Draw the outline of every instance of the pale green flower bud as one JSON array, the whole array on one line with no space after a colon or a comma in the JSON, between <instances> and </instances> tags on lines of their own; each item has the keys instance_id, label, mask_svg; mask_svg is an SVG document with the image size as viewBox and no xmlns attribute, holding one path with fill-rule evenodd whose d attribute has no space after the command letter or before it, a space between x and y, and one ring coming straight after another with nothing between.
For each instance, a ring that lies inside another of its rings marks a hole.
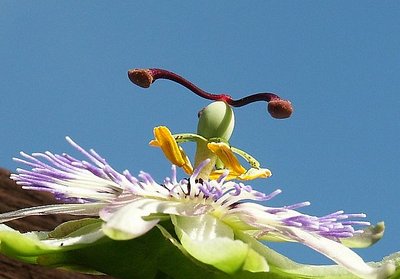
<instances>
[{"instance_id":1,"label":"pale green flower bud","mask_svg":"<svg viewBox=\"0 0 400 279\"><path fill-rule=\"evenodd\" d=\"M233 132L234 126L234 115L233 111L229 105L222 101L217 101L212 103L199 112L199 120L197 130L197 134L207 139L212 139L217 138L223 141L227 142L230 138ZM207 147L207 143L201 142L197 142L197 146L195 160L195 167L206 159L210 159L208 166L204 167L200 175L200 178L207 179L216 164L220 164L217 160L217 156Z\"/></svg>"},{"instance_id":2,"label":"pale green flower bud","mask_svg":"<svg viewBox=\"0 0 400 279\"><path fill-rule=\"evenodd\" d=\"M212 103L203 109L199 114L199 120L197 130L197 134L198 134L208 139L213 138L221 138L227 141L229 140L232 134L234 127L234 116L233 111L229 105L222 101L217 101Z\"/></svg>"}]
</instances>

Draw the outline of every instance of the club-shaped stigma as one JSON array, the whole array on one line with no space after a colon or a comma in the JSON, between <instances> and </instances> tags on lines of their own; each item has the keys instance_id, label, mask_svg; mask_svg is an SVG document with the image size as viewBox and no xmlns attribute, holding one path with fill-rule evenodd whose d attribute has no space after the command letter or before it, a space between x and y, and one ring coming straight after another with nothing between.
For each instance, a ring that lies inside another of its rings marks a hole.
<instances>
[{"instance_id":1,"label":"club-shaped stigma","mask_svg":"<svg viewBox=\"0 0 400 279\"><path fill-rule=\"evenodd\" d=\"M268 111L272 117L279 119L289 118L293 111L293 108L290 101L281 99L279 96L273 93L258 93L236 100L232 99L231 95L225 94L215 94L207 92L198 87L186 79L172 72L162 69L153 68L151 69L132 69L128 71L128 77L133 83L143 88L148 88L156 79L165 79L173 81L187 88L197 95L206 99L217 101L222 101L234 107L239 107L258 101L264 101L268 103Z\"/></svg>"}]
</instances>

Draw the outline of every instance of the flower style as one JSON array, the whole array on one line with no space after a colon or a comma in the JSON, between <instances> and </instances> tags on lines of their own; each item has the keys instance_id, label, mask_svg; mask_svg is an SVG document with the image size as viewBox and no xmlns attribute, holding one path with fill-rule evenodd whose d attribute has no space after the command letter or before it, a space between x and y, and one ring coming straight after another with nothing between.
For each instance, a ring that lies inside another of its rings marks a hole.
<instances>
[{"instance_id":1,"label":"flower style","mask_svg":"<svg viewBox=\"0 0 400 279\"><path fill-rule=\"evenodd\" d=\"M197 177L209 160L202 162L193 172L190 178L177 181L176 168L172 166L172 175L161 184L156 183L149 173L141 172L137 178L133 176L126 170L122 174L116 171L101 157L93 149L88 152L67 137L68 142L90 160L79 160L67 154L58 155L48 152L29 155L21 152L23 159L16 160L34 168L30 171L18 168L19 174L15 174L11 177L26 189L52 192L59 199L66 203L38 207L0 214L0 223L27 216L61 213L95 216L100 216L103 222L100 230L92 232L79 240L60 241L44 240L45 245L52 243L54 249L63 243L63 247L96 241L105 235L116 240L125 240L139 237L149 231L165 218L170 219L174 225L176 234L185 251L199 261L213 266L227 273L234 273L241 269L253 272L267 272L273 267L288 273L294 272L281 266L274 266L274 260L264 257L256 248L257 240L300 242L325 255L345 268L350 272L362 278L386 278L392 271L393 265L388 263L378 267L369 266L356 254L340 242L344 239L361 235L363 231L353 229L355 225L369 226L368 222L347 220L351 218L364 218L365 214L346 214L340 211L321 217L309 216L295 210L310 204L307 202L276 208L261 205L250 201L269 201L282 191L277 190L269 194L261 193L244 184L226 180L228 174L228 170L216 180L205 181Z\"/></svg>"},{"instance_id":2,"label":"flower style","mask_svg":"<svg viewBox=\"0 0 400 279\"><path fill-rule=\"evenodd\" d=\"M185 86L198 95L214 101L200 112L196 134L172 134L166 126L154 127L154 138L149 145L159 147L173 164L172 175L159 184L149 174L141 171L136 178L126 170L121 173L110 166L107 161L92 149L87 151L67 136L67 141L87 159L81 160L66 154L57 155L50 152L28 154L21 152L21 158L14 159L32 169L20 169L10 177L25 189L51 192L61 203L22 209L0 214L0 252L26 262L73 269L89 272L102 272L124 278L357 278L374 279L393 278L396 267L400 266L400 255L395 254L379 263L369 264L349 248L370 246L383 236L384 227L383 223L373 226L368 222L357 219L365 218L365 214L349 214L339 211L320 217L303 214L297 210L309 205L309 201L287 206L273 207L266 205L272 198L281 193L279 189L267 194L254 190L250 185L234 181L269 177L272 173L267 169L260 168L260 164L250 155L229 145L234 126L234 115L231 107L239 107L254 101L267 101L270 114L276 118L288 118L292 112L291 104L272 93L259 93L235 101L227 94L215 95L202 90L176 74L161 69L129 70L129 78L136 84L146 88L157 79L161 78L173 80ZM338 265L329 266L310 266L296 263L265 246L259 241L280 241L301 243L326 256ZM46 215L64 213L81 216L79 220L64 223L51 232L33 232L22 234L1 223L33 215ZM192 140L197 146L193 165L179 144ZM176 166L182 168L190 177L178 180ZM251 164L248 170L243 167L234 152Z\"/></svg>"}]
</instances>

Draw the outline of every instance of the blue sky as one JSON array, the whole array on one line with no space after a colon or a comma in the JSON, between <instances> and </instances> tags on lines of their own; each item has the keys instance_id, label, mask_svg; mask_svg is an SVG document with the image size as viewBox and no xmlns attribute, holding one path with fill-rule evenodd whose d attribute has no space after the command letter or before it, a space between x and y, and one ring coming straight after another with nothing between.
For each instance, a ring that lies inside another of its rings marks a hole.
<instances>
[{"instance_id":1,"label":"blue sky","mask_svg":"<svg viewBox=\"0 0 400 279\"><path fill-rule=\"evenodd\" d=\"M145 169L160 180L170 174L170 167L160 151L147 145L152 136L152 127L166 124L175 133L196 132L197 112L208 103L178 85L160 80L147 90L136 87L127 80L127 69L155 67L169 69L186 77L208 91L229 93L235 98L258 92L272 91L293 102L295 111L291 119L274 121L265 111L265 104L259 103L236 109L236 128L230 143L252 154L274 174L270 179L251 182L258 189L269 193L280 187L284 192L270 203L274 207L308 200L313 204L302 211L320 216L341 209L350 212L365 212L372 223L384 220L386 224L386 236L378 244L366 250L357 251L367 260L380 260L383 256L400 249L399 188L400 168L400 108L400 3L395 1L215 1L122 1L112 4L108 1L0 1L0 117L1 121L0 146L0 166L14 170L18 165L11 160L22 150L29 153L49 150L57 153L68 152L77 155L63 139L67 134L86 148L94 148L118 170L129 169L133 174ZM275 248L298 261L312 263L330 263L325 258L299 245L279 244ZM187 149L193 151L193 146L188 142Z\"/></svg>"}]
</instances>

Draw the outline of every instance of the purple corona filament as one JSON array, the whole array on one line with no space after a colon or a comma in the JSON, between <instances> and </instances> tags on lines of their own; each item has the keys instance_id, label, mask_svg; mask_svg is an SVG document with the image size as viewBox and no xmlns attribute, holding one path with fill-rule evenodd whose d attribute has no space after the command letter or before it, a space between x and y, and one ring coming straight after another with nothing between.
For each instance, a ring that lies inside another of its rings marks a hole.
<instances>
[{"instance_id":1,"label":"purple corona filament","mask_svg":"<svg viewBox=\"0 0 400 279\"><path fill-rule=\"evenodd\" d=\"M189 179L178 181L176 167L172 166L172 175L161 184L157 183L150 174L141 171L136 178L127 171L121 173L117 171L108 164L106 160L93 150L87 151L67 137L67 141L87 160L79 160L67 154L58 155L50 152L29 154L21 152L22 158L15 158L15 160L31 168L31 170L17 169L18 173L10 177L25 189L52 192L56 198L66 203L91 205L91 203L105 206L116 201L120 195L125 195L125 199L132 198L132 202L140 198L157 200L165 202L169 200L175 204L180 201L184 204L193 200L193 206L198 205L225 211L225 216L232 215L242 216L251 226L260 230L261 235L270 233L272 227L268 222L264 224L265 220L270 219L273 224L277 222L283 227L293 227L317 234L336 241L340 238L350 237L362 232L362 230L357 230L352 226L367 226L371 224L365 221L351 220L355 218L366 218L365 214L347 214L340 210L321 217L306 215L294 210L301 207L310 206L309 201L281 207L271 207L251 202L254 201L268 202L283 191L278 189L268 194L263 193L253 189L248 185L231 181L225 182L227 173L223 174L218 180L197 180L198 173L210 160L206 160L199 165ZM16 219L26 216L25 212L21 214L17 213L5 214L0 215L0 221ZM274 228L276 232L285 233L279 229ZM264 214L268 214L276 217L265 217ZM53 213L53 208L49 211Z\"/></svg>"},{"instance_id":2,"label":"purple corona filament","mask_svg":"<svg viewBox=\"0 0 400 279\"><path fill-rule=\"evenodd\" d=\"M279 96L273 93L258 93L236 100L232 99L231 95L225 94L213 94L205 91L195 85L186 79L172 72L162 69L152 68L154 69L133 69L128 71L128 77L134 84L147 89L156 79L165 79L173 81L187 88L197 95L208 100L219 101L223 101L234 107L239 107L258 101L266 101L268 104L268 111L272 117L280 119L290 117L293 111L290 101L281 99Z\"/></svg>"}]
</instances>

